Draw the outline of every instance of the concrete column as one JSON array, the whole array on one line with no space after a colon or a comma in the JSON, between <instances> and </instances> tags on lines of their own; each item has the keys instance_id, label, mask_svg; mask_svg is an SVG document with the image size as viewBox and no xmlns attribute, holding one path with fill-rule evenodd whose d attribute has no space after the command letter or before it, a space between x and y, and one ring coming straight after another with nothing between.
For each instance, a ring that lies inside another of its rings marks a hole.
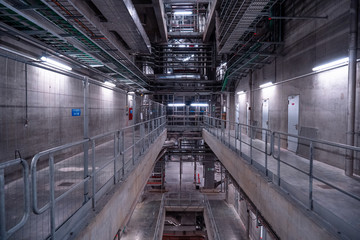
<instances>
[{"instance_id":1,"label":"concrete column","mask_svg":"<svg viewBox=\"0 0 360 240\"><path fill-rule=\"evenodd\" d=\"M347 117L347 144L353 146L355 141L355 126L356 94L356 61L357 57L358 25L358 0L351 0L350 13L350 22L349 45L349 59L348 82L348 94ZM345 164L345 174L349 176L353 176L354 155L354 151L347 151L346 155Z\"/></svg>"}]
</instances>

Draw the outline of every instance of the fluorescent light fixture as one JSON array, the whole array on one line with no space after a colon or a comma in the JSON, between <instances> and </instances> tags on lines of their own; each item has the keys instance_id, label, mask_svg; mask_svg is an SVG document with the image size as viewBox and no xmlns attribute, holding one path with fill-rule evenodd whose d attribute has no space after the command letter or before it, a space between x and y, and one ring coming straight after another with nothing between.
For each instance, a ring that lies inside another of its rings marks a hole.
<instances>
[{"instance_id":1,"label":"fluorescent light fixture","mask_svg":"<svg viewBox=\"0 0 360 240\"><path fill-rule=\"evenodd\" d=\"M182 107L186 105L183 103L169 103L168 106L171 107Z\"/></svg>"},{"instance_id":2,"label":"fluorescent light fixture","mask_svg":"<svg viewBox=\"0 0 360 240\"><path fill-rule=\"evenodd\" d=\"M117 86L113 83L108 81L107 81L104 83L106 86L113 87Z\"/></svg>"},{"instance_id":3,"label":"fluorescent light fixture","mask_svg":"<svg viewBox=\"0 0 360 240\"><path fill-rule=\"evenodd\" d=\"M273 83L271 82L267 82L267 83L262 84L258 87L262 88L265 88L273 85Z\"/></svg>"},{"instance_id":4,"label":"fluorescent light fixture","mask_svg":"<svg viewBox=\"0 0 360 240\"><path fill-rule=\"evenodd\" d=\"M184 44L180 44L179 47L182 48L187 46Z\"/></svg>"},{"instance_id":5,"label":"fluorescent light fixture","mask_svg":"<svg viewBox=\"0 0 360 240\"><path fill-rule=\"evenodd\" d=\"M135 92L131 91L132 92L128 92L128 94L135 94Z\"/></svg>"},{"instance_id":6,"label":"fluorescent light fixture","mask_svg":"<svg viewBox=\"0 0 360 240\"><path fill-rule=\"evenodd\" d=\"M246 92L244 91L241 91L237 92L238 95L243 94Z\"/></svg>"},{"instance_id":7,"label":"fluorescent light fixture","mask_svg":"<svg viewBox=\"0 0 360 240\"><path fill-rule=\"evenodd\" d=\"M315 72L328 69L339 66L344 65L348 63L349 59L347 56L346 58L338 59L340 60L333 61L329 63L325 64L312 68L312 71L316 71Z\"/></svg>"},{"instance_id":8,"label":"fluorescent light fixture","mask_svg":"<svg viewBox=\"0 0 360 240\"><path fill-rule=\"evenodd\" d=\"M193 14L192 11L178 11L174 12L174 15L192 15Z\"/></svg>"},{"instance_id":9,"label":"fluorescent light fixture","mask_svg":"<svg viewBox=\"0 0 360 240\"><path fill-rule=\"evenodd\" d=\"M104 67L104 65L100 64L92 64L88 66L92 67Z\"/></svg>"},{"instance_id":10,"label":"fluorescent light fixture","mask_svg":"<svg viewBox=\"0 0 360 240\"><path fill-rule=\"evenodd\" d=\"M207 103L191 103L191 106L196 107L207 107L210 105Z\"/></svg>"},{"instance_id":11,"label":"fluorescent light fixture","mask_svg":"<svg viewBox=\"0 0 360 240\"><path fill-rule=\"evenodd\" d=\"M41 61L42 61L47 64L50 65L70 71L72 70L72 68L66 65L56 61L48 58L44 56L41 57Z\"/></svg>"}]
</instances>

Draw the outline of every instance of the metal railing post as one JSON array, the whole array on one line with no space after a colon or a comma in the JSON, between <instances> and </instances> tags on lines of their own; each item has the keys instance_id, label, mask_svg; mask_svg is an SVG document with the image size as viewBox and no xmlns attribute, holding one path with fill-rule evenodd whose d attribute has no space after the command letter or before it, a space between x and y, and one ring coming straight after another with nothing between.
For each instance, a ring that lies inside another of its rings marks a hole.
<instances>
[{"instance_id":1,"label":"metal railing post","mask_svg":"<svg viewBox=\"0 0 360 240\"><path fill-rule=\"evenodd\" d=\"M134 166L135 162L135 126L133 126L133 130L132 143L132 163Z\"/></svg>"},{"instance_id":2,"label":"metal railing post","mask_svg":"<svg viewBox=\"0 0 360 240\"><path fill-rule=\"evenodd\" d=\"M114 162L113 166L114 180L114 184L116 184L117 180L116 174L117 158L118 157L117 152L117 146L116 142L117 138L117 133L114 133Z\"/></svg>"},{"instance_id":3,"label":"metal railing post","mask_svg":"<svg viewBox=\"0 0 360 240\"><path fill-rule=\"evenodd\" d=\"M312 210L313 210L313 143L314 142L310 141L310 160L309 177L309 209Z\"/></svg>"},{"instance_id":4,"label":"metal railing post","mask_svg":"<svg viewBox=\"0 0 360 240\"><path fill-rule=\"evenodd\" d=\"M228 125L228 140L229 148L231 148L231 143L230 141L231 137L230 139L231 131L231 124L229 120Z\"/></svg>"},{"instance_id":5,"label":"metal railing post","mask_svg":"<svg viewBox=\"0 0 360 240\"><path fill-rule=\"evenodd\" d=\"M6 228L6 222L5 205L5 182L4 173L4 169L1 168L0 171L0 239L7 239Z\"/></svg>"},{"instance_id":6,"label":"metal railing post","mask_svg":"<svg viewBox=\"0 0 360 240\"><path fill-rule=\"evenodd\" d=\"M49 172L50 190L50 221L51 235L51 239L55 239L55 227L56 229L55 222L55 188L54 184L55 180L54 163L54 159L53 154L50 154L49 159Z\"/></svg>"},{"instance_id":7,"label":"metal railing post","mask_svg":"<svg viewBox=\"0 0 360 240\"><path fill-rule=\"evenodd\" d=\"M237 123L235 123L235 130L234 128L235 134L235 151L237 154L238 151L237 146L238 132L239 124Z\"/></svg>"},{"instance_id":8,"label":"metal railing post","mask_svg":"<svg viewBox=\"0 0 360 240\"><path fill-rule=\"evenodd\" d=\"M278 186L280 186L280 134L278 134L278 161L277 168L278 182Z\"/></svg>"},{"instance_id":9,"label":"metal railing post","mask_svg":"<svg viewBox=\"0 0 360 240\"><path fill-rule=\"evenodd\" d=\"M268 145L267 147L268 141L268 135L266 131L265 134L266 132L265 139L265 175L268 176L268 166L267 168L268 164L268 153L267 149L268 151Z\"/></svg>"},{"instance_id":10,"label":"metal railing post","mask_svg":"<svg viewBox=\"0 0 360 240\"><path fill-rule=\"evenodd\" d=\"M239 145L240 155L242 155L242 128L240 125L240 130L239 134L240 136L239 141Z\"/></svg>"},{"instance_id":11,"label":"metal railing post","mask_svg":"<svg viewBox=\"0 0 360 240\"><path fill-rule=\"evenodd\" d=\"M94 210L96 206L96 180L96 176L95 159L95 140L92 140L92 206Z\"/></svg>"},{"instance_id":12,"label":"metal railing post","mask_svg":"<svg viewBox=\"0 0 360 240\"><path fill-rule=\"evenodd\" d=\"M253 128L254 127L250 126L250 162L252 166L253 162L253 157L252 159L253 151Z\"/></svg>"},{"instance_id":13,"label":"metal railing post","mask_svg":"<svg viewBox=\"0 0 360 240\"><path fill-rule=\"evenodd\" d=\"M120 152L122 156L121 159L122 157L122 177L124 177L125 173L125 154L124 152L125 148L124 143L125 145L124 136L124 131L120 131L119 142L120 148Z\"/></svg>"}]
</instances>

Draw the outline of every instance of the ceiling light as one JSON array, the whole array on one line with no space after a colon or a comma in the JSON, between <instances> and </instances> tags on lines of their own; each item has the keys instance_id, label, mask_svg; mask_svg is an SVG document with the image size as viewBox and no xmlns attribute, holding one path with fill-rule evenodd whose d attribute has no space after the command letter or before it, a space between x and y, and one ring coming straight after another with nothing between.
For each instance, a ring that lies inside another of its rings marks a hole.
<instances>
[{"instance_id":1,"label":"ceiling light","mask_svg":"<svg viewBox=\"0 0 360 240\"><path fill-rule=\"evenodd\" d=\"M273 85L273 83L272 82L269 82L265 83L259 86L261 88L265 88Z\"/></svg>"},{"instance_id":2,"label":"ceiling light","mask_svg":"<svg viewBox=\"0 0 360 240\"><path fill-rule=\"evenodd\" d=\"M346 58L344 58L337 60L333 61L329 63L314 67L313 69L312 67L312 71L316 71L315 72L328 69L339 66L344 65L348 63L349 59L347 56Z\"/></svg>"},{"instance_id":3,"label":"ceiling light","mask_svg":"<svg viewBox=\"0 0 360 240\"><path fill-rule=\"evenodd\" d=\"M237 92L238 95L243 94L246 92L244 91L241 91Z\"/></svg>"},{"instance_id":4,"label":"ceiling light","mask_svg":"<svg viewBox=\"0 0 360 240\"><path fill-rule=\"evenodd\" d=\"M182 107L186 105L183 103L169 103L168 106L171 107Z\"/></svg>"},{"instance_id":5,"label":"ceiling light","mask_svg":"<svg viewBox=\"0 0 360 240\"><path fill-rule=\"evenodd\" d=\"M192 13L192 11L178 11L174 12L174 15L191 15Z\"/></svg>"},{"instance_id":6,"label":"ceiling light","mask_svg":"<svg viewBox=\"0 0 360 240\"><path fill-rule=\"evenodd\" d=\"M111 82L107 81L103 84L107 85L105 86L114 87L117 85Z\"/></svg>"},{"instance_id":7,"label":"ceiling light","mask_svg":"<svg viewBox=\"0 0 360 240\"><path fill-rule=\"evenodd\" d=\"M198 107L208 107L209 106L208 103L192 103L191 106Z\"/></svg>"},{"instance_id":8,"label":"ceiling light","mask_svg":"<svg viewBox=\"0 0 360 240\"><path fill-rule=\"evenodd\" d=\"M72 68L66 65L56 61L48 58L44 56L41 57L41 61L43 61L45 63L54 67L56 67L64 69L70 71L72 70Z\"/></svg>"},{"instance_id":9,"label":"ceiling light","mask_svg":"<svg viewBox=\"0 0 360 240\"><path fill-rule=\"evenodd\" d=\"M93 67L104 67L104 65L100 64L91 64L88 66Z\"/></svg>"}]
</instances>

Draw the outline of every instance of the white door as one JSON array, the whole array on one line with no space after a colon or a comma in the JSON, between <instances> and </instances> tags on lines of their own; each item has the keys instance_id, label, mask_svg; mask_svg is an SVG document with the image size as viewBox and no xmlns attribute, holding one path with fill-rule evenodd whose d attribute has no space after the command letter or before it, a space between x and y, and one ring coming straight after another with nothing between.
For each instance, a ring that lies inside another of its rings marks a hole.
<instances>
[{"instance_id":1,"label":"white door","mask_svg":"<svg viewBox=\"0 0 360 240\"><path fill-rule=\"evenodd\" d=\"M262 105L262 128L268 129L269 127L269 99L264 99ZM262 140L265 141L266 133L266 131L262 131Z\"/></svg>"},{"instance_id":2,"label":"white door","mask_svg":"<svg viewBox=\"0 0 360 240\"><path fill-rule=\"evenodd\" d=\"M240 110L239 107L239 103L237 103L236 106L236 115L235 122L238 123L239 123L239 114Z\"/></svg>"},{"instance_id":3,"label":"white door","mask_svg":"<svg viewBox=\"0 0 360 240\"><path fill-rule=\"evenodd\" d=\"M288 99L288 132L289 134L298 135L298 131L299 111L299 95L294 95L296 96L289 96ZM298 143L298 138L288 136L288 145L287 147L289 151L295 152L297 151Z\"/></svg>"}]
</instances>

